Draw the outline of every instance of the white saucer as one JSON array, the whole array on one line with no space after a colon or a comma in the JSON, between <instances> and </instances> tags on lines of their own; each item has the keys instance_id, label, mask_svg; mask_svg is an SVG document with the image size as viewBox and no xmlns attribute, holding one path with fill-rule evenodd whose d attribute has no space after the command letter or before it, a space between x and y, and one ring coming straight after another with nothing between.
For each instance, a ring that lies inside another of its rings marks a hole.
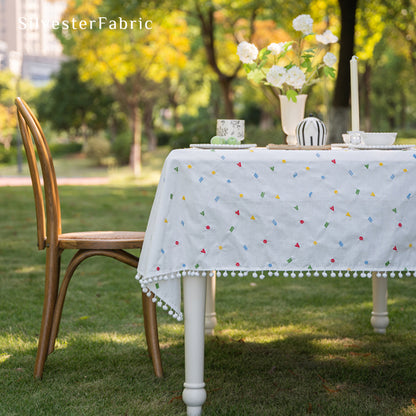
<instances>
[{"instance_id":1,"label":"white saucer","mask_svg":"<svg viewBox=\"0 0 416 416\"><path fill-rule=\"evenodd\" d=\"M190 144L191 149L192 148L205 149L245 149L252 148L258 146L255 144L234 144L236 145L230 144Z\"/></svg>"},{"instance_id":2,"label":"white saucer","mask_svg":"<svg viewBox=\"0 0 416 416\"><path fill-rule=\"evenodd\" d=\"M351 145L347 146L351 149L366 150L403 150L415 148L415 145L360 145Z\"/></svg>"}]
</instances>

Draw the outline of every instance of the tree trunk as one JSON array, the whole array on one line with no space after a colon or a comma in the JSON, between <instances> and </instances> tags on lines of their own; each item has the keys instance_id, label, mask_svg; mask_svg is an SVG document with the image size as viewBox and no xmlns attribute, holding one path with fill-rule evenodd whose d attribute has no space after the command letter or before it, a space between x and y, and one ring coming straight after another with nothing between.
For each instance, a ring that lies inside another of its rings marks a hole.
<instances>
[{"instance_id":1,"label":"tree trunk","mask_svg":"<svg viewBox=\"0 0 416 416\"><path fill-rule=\"evenodd\" d=\"M207 58L208 63L216 74L220 85L224 103L224 113L226 118L234 118L232 82L236 77L241 64L239 64L235 69L233 73L229 75L225 74L218 66L217 56L215 48L215 21L214 14L215 10L214 7L210 7L207 11L205 16L199 6L197 6L197 15L200 21L200 25L201 34Z\"/></svg>"},{"instance_id":2,"label":"tree trunk","mask_svg":"<svg viewBox=\"0 0 416 416\"><path fill-rule=\"evenodd\" d=\"M330 118L329 133L329 141L332 143L341 141L341 135L351 128L349 117L350 111L349 103L350 93L350 60L354 53L355 17L357 5L357 0L338 0L341 11L341 25L340 48L338 69L338 73L333 100L332 107L329 114Z\"/></svg>"},{"instance_id":3,"label":"tree trunk","mask_svg":"<svg viewBox=\"0 0 416 416\"><path fill-rule=\"evenodd\" d=\"M372 131L371 120L371 102L370 98L371 90L371 65L367 62L365 67L365 71L363 77L363 87L364 85L363 91L364 113L364 131L370 132Z\"/></svg>"},{"instance_id":4,"label":"tree trunk","mask_svg":"<svg viewBox=\"0 0 416 416\"><path fill-rule=\"evenodd\" d=\"M225 76L221 76L220 79L220 84L224 102L224 110L225 118L230 119L234 119L233 97L232 84L233 78Z\"/></svg>"},{"instance_id":5,"label":"tree trunk","mask_svg":"<svg viewBox=\"0 0 416 416\"><path fill-rule=\"evenodd\" d=\"M147 103L145 106L143 113L144 123L144 127L148 141L148 149L149 151L153 151L156 149L158 140L154 130L153 116L153 112L154 104L152 103Z\"/></svg>"},{"instance_id":6,"label":"tree trunk","mask_svg":"<svg viewBox=\"0 0 416 416\"><path fill-rule=\"evenodd\" d=\"M139 177L141 174L141 147L142 123L141 112L138 107L133 105L131 109L131 122L133 137L133 141L131 149L130 158L130 164L132 168L134 176Z\"/></svg>"}]
</instances>

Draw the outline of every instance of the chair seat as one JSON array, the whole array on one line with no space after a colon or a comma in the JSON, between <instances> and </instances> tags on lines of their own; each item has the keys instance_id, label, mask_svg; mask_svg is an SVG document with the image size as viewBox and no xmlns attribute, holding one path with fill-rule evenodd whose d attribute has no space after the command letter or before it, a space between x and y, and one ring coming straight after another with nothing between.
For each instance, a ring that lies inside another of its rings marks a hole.
<instances>
[{"instance_id":1,"label":"chair seat","mask_svg":"<svg viewBox=\"0 0 416 416\"><path fill-rule=\"evenodd\" d=\"M82 232L66 233L58 235L59 247L65 249L128 249L141 248L142 246L145 234L144 232L118 231L91 231L87 232Z\"/></svg>"}]
</instances>

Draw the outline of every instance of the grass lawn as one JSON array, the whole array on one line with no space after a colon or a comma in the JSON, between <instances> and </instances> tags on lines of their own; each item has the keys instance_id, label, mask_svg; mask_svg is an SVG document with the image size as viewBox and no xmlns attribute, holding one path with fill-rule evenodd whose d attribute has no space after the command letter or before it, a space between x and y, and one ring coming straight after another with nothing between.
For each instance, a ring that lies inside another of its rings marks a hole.
<instances>
[{"instance_id":1,"label":"grass lawn","mask_svg":"<svg viewBox=\"0 0 416 416\"><path fill-rule=\"evenodd\" d=\"M262 415L416 415L416 278L389 279L389 310L391 323L386 336L374 334L370 325L371 301L371 280L359 278L266 278L263 282L249 276L245 278L219 278L217 285L217 304L218 324L215 336L206 339L205 376L208 395L203 415L243 416ZM43 300L44 253L36 250L36 228L32 191L30 187L0 188L2 223L0 245L0 416L157 415L171 416L185 415L185 407L180 397L184 378L183 324L177 322L162 311L158 311L160 337L165 378L160 380L153 376L151 362L147 355L141 312L140 288L133 269L108 259L96 258L88 260L78 269L69 288L56 350L47 360L43 381L34 381L32 375ZM65 186L60 188L64 231L91 229L145 229L156 186L143 184L126 185L119 181L106 186L83 187Z\"/></svg>"}]
</instances>

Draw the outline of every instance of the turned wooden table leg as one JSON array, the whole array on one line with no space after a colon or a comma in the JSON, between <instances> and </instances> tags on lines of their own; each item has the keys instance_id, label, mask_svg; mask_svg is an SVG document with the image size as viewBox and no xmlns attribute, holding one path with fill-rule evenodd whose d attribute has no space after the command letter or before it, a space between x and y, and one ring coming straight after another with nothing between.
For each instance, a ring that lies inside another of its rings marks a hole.
<instances>
[{"instance_id":1,"label":"turned wooden table leg","mask_svg":"<svg viewBox=\"0 0 416 416\"><path fill-rule=\"evenodd\" d=\"M215 270L212 276L207 278L206 298L205 317L205 334L213 337L214 333L215 327L217 323L215 308L216 282L216 275Z\"/></svg>"},{"instance_id":2,"label":"turned wooden table leg","mask_svg":"<svg viewBox=\"0 0 416 416\"><path fill-rule=\"evenodd\" d=\"M387 299L388 295L387 288L387 283L388 279L385 277L377 277L377 272L373 272L372 275L373 308L371 319L371 323L376 333L385 334L387 326L389 325L389 321L387 307Z\"/></svg>"},{"instance_id":3,"label":"turned wooden table leg","mask_svg":"<svg viewBox=\"0 0 416 416\"><path fill-rule=\"evenodd\" d=\"M201 276L184 276L183 281L184 308L185 344L185 378L183 394L182 393L183 400L187 407L187 416L199 416L202 412L202 406L206 399L206 393L204 379L204 319L206 291L206 282L207 278Z\"/></svg>"}]
</instances>

